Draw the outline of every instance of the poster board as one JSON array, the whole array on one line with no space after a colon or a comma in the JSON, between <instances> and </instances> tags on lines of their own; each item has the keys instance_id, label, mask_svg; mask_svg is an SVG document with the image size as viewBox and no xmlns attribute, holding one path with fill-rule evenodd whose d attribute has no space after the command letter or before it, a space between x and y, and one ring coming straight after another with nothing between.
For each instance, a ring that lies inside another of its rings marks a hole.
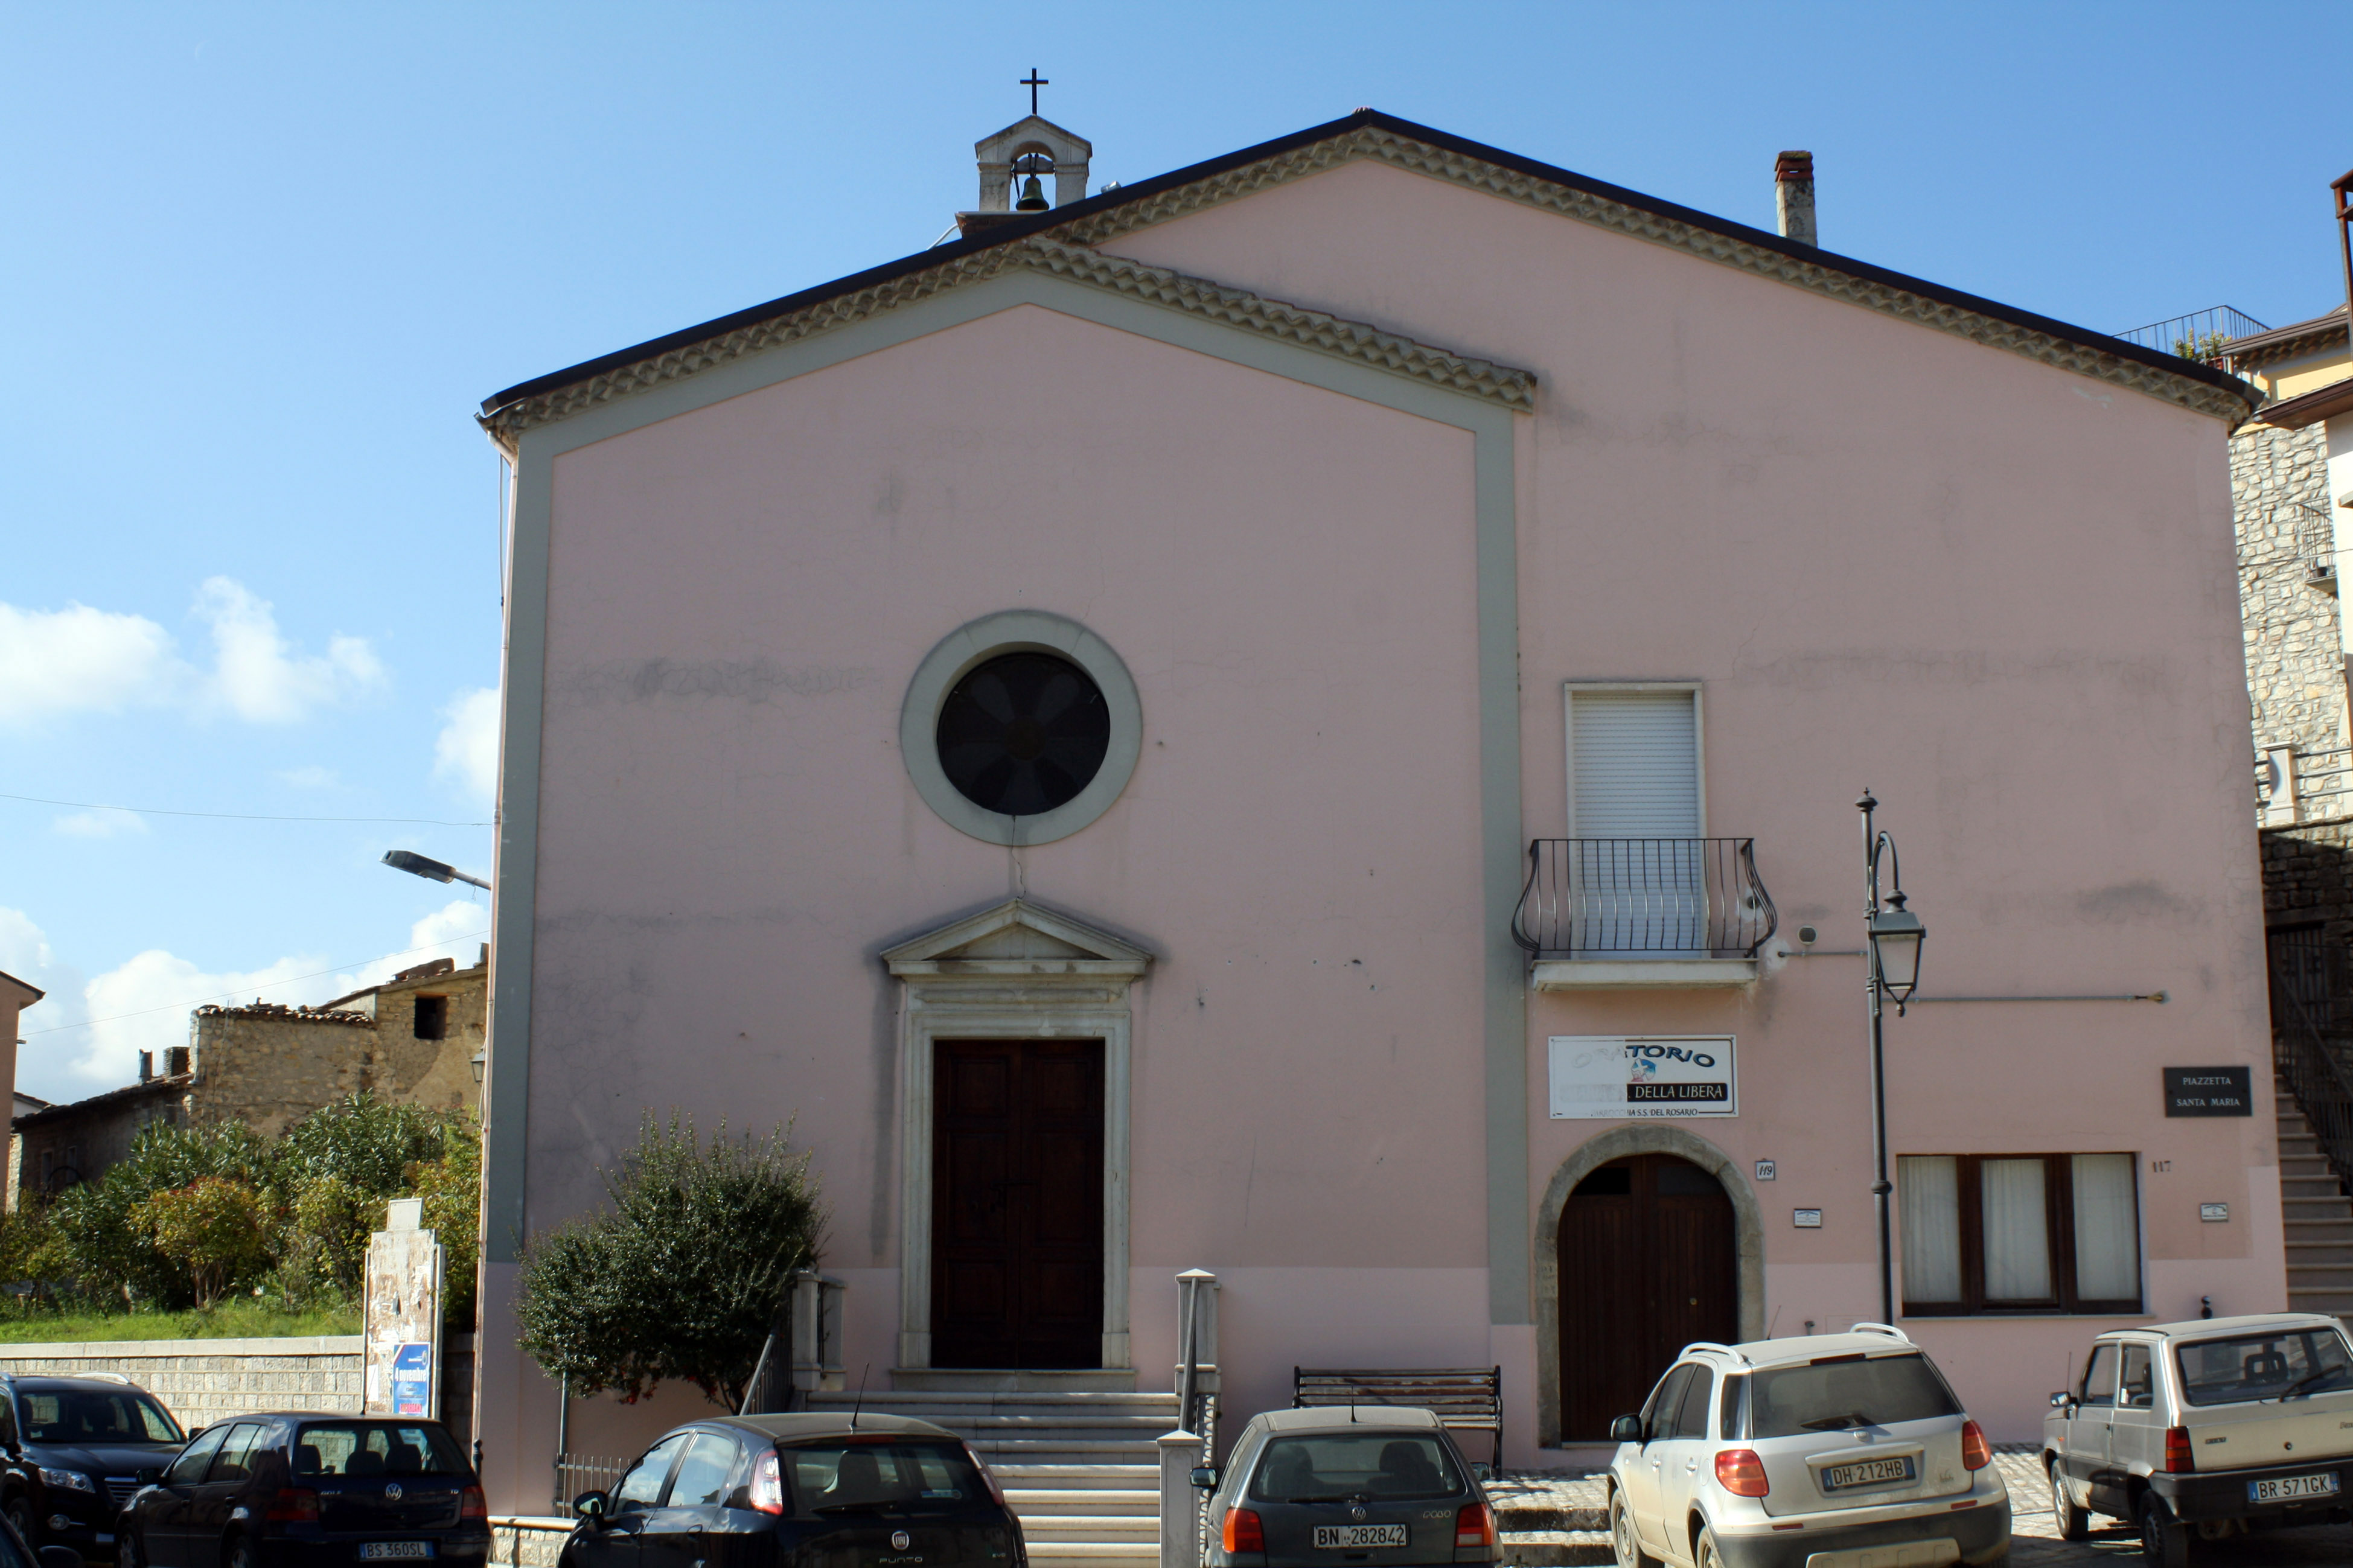
<instances>
[{"instance_id":1,"label":"poster board","mask_svg":"<svg viewBox=\"0 0 2353 1568\"><path fill-rule=\"evenodd\" d=\"M1736 1117L1738 1106L1735 1037L1669 1036L1618 1037L1563 1036L1548 1037L1550 1118L1608 1121Z\"/></svg>"},{"instance_id":2,"label":"poster board","mask_svg":"<svg viewBox=\"0 0 2353 1568\"><path fill-rule=\"evenodd\" d=\"M434 1232L421 1226L421 1199L401 1199L388 1204L386 1227L370 1237L364 1277L364 1414L438 1418L442 1345L442 1292L446 1253Z\"/></svg>"}]
</instances>

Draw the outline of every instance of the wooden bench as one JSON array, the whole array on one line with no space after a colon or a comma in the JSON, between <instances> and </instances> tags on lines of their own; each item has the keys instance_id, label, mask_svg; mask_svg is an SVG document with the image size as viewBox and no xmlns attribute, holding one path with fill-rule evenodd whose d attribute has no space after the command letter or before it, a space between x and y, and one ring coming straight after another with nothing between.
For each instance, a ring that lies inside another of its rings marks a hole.
<instances>
[{"instance_id":1,"label":"wooden bench","mask_svg":"<svg viewBox=\"0 0 2353 1568\"><path fill-rule=\"evenodd\" d=\"M1483 1431L1491 1435L1491 1465L1500 1468L1502 1410L1500 1366L1485 1369L1347 1370L1294 1368L1294 1408L1334 1407L1352 1405L1411 1406L1432 1410L1450 1429Z\"/></svg>"}]
</instances>

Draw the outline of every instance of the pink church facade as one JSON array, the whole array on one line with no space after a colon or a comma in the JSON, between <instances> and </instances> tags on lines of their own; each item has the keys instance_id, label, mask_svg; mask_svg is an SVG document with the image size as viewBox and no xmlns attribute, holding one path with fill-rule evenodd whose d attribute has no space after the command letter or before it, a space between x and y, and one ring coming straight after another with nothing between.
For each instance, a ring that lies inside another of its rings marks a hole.
<instances>
[{"instance_id":1,"label":"pink church facade","mask_svg":"<svg viewBox=\"0 0 2353 1568\"><path fill-rule=\"evenodd\" d=\"M538 1511L555 1441L556 1391L511 1344L517 1241L589 1208L648 1109L761 1129L791 1120L825 1186L850 1376L1083 1369L1169 1387L1180 1269L1214 1271L1229 1418L1288 1402L1293 1366L1500 1366L1508 1463L1597 1438L1598 1363L1641 1361L1647 1334L1788 1335L1878 1317L1855 795L1871 785L1928 931L1921 1000L1886 1027L1903 1316L1998 1439L2024 1439L2090 1336L2120 1321L2284 1308L2283 1242L2225 439L2246 403L2220 374L1368 113L1191 170L987 227L936 251L501 394L484 421L516 465L490 1078L480 1420L494 1509ZM1103 707L1066 801L997 813L940 737L979 670L1018 653L1075 668ZM1062 1190L1004 1258L958 1230L975 1179ZM644 1407L575 1406L572 1447L617 1454L701 1405L668 1389ZM2262 1115L2168 1117L2166 1068L2245 1068ZM1628 1060L1670 1087L1620 1100ZM976 1178L974 1137L1017 1152Z\"/></svg>"}]
</instances>

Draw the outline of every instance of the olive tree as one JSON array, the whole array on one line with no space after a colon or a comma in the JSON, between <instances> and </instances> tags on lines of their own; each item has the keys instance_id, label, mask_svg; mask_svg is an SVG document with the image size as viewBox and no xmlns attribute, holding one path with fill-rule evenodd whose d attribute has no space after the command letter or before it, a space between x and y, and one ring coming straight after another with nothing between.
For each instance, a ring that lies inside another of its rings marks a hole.
<instances>
[{"instance_id":1,"label":"olive tree","mask_svg":"<svg viewBox=\"0 0 2353 1568\"><path fill-rule=\"evenodd\" d=\"M667 1126L648 1116L634 1151L617 1170L600 1171L610 1209L542 1232L529 1240L518 1280L519 1342L542 1368L580 1394L613 1391L632 1403L665 1379L688 1382L732 1409L741 1403L765 1341L779 1316L792 1272L816 1262L826 1221L807 1153L792 1153L786 1128L763 1135L699 1137L691 1119L674 1113Z\"/></svg>"}]
</instances>

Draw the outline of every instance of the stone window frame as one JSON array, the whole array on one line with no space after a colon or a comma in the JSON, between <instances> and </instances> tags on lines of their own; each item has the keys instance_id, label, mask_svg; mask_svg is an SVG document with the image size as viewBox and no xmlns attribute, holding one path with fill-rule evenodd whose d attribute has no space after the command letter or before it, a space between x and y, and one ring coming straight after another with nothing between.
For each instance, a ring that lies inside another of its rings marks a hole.
<instances>
[{"instance_id":1,"label":"stone window frame","mask_svg":"<svg viewBox=\"0 0 2353 1568\"><path fill-rule=\"evenodd\" d=\"M1142 720L1138 689L1124 662L1104 639L1074 619L1042 610L1008 610L979 617L951 632L926 654L911 679L902 710L900 738L902 759L917 793L936 815L963 834L1004 847L1043 845L1074 835L1103 816L1125 789L1141 754ZM1050 811L1023 817L991 812L970 800L949 781L937 757L936 730L947 696L967 673L993 658L1026 650L1064 658L1085 673L1103 694L1110 721L1109 743L1101 768L1077 796Z\"/></svg>"}]
</instances>

